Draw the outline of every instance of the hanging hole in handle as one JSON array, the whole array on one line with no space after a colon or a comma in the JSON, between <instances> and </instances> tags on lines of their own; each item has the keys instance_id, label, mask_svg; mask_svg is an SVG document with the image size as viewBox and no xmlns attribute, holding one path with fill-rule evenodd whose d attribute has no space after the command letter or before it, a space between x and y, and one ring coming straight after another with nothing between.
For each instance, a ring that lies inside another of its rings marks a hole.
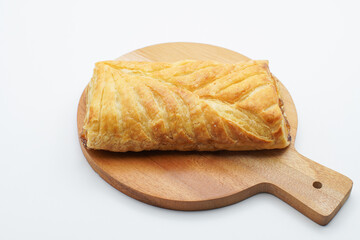
<instances>
[{"instance_id":1,"label":"hanging hole in handle","mask_svg":"<svg viewBox=\"0 0 360 240\"><path fill-rule=\"evenodd\" d=\"M318 181L314 181L316 182L313 182L313 187L317 189L320 189L322 187L322 183Z\"/></svg>"}]
</instances>

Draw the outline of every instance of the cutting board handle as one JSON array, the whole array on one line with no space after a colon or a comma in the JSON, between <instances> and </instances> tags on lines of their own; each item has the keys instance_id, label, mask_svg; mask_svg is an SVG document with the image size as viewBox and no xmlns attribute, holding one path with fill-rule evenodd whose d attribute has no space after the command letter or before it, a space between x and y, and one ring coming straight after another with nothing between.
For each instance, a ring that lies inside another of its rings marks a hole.
<instances>
[{"instance_id":1,"label":"cutting board handle","mask_svg":"<svg viewBox=\"0 0 360 240\"><path fill-rule=\"evenodd\" d=\"M303 156L294 149L283 155L281 159L289 158L282 162L279 170L283 173L271 178L271 182L267 186L267 192L273 194L289 204L313 220L321 225L326 225L335 215L350 195L353 183L349 178L337 172L319 164ZM291 166L286 163L291 162Z\"/></svg>"}]
</instances>

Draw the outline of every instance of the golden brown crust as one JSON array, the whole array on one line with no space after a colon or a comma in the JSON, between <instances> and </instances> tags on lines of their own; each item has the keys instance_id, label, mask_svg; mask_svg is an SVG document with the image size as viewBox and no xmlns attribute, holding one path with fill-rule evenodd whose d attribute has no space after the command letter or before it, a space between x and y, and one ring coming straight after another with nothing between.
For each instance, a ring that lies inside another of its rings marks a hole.
<instances>
[{"instance_id":1,"label":"golden brown crust","mask_svg":"<svg viewBox=\"0 0 360 240\"><path fill-rule=\"evenodd\" d=\"M289 145L289 126L283 111L276 80L270 73L267 61L250 61L233 64L227 64L210 61L187 60L174 63L135 62L119 61L108 61L96 63L93 76L88 86L86 113L84 127L86 147L120 152L150 150L178 150L182 151L195 150L202 151L225 150L248 150L282 148Z\"/></svg>"}]
</instances>

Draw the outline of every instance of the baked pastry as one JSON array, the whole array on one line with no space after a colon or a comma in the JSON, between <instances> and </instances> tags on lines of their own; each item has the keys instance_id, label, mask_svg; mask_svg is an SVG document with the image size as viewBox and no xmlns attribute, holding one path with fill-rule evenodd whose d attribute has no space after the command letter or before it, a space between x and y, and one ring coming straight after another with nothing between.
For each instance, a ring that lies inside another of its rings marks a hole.
<instances>
[{"instance_id":1,"label":"baked pastry","mask_svg":"<svg viewBox=\"0 0 360 240\"><path fill-rule=\"evenodd\" d=\"M177 150L184 151L195 150L202 151L225 150L249 150L283 148L290 144L289 126L282 108L282 103L276 81L269 70L267 61L248 61L235 64L228 64L209 61L186 60L173 63L148 62L108 61L96 63L93 76L87 88L87 94L86 113L83 131L84 142L88 148L114 151L118 152L152 150Z\"/></svg>"}]
</instances>

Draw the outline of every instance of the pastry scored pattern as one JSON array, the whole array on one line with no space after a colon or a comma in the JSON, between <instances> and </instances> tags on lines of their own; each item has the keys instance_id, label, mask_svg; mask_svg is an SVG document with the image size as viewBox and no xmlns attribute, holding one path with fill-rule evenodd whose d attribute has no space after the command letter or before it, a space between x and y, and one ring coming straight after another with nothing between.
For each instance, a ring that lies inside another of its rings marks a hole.
<instances>
[{"instance_id":1,"label":"pastry scored pattern","mask_svg":"<svg viewBox=\"0 0 360 240\"><path fill-rule=\"evenodd\" d=\"M289 127L283 112L276 80L272 76L269 70L267 61L248 61L235 64L227 64L210 61L187 60L174 63L112 61L100 62L96 64L93 77L88 87L87 98L87 108L84 127L84 137L89 148L123 152L128 151L157 150L197 150L201 151L224 150L248 150L282 148L289 144Z\"/></svg>"}]
</instances>

